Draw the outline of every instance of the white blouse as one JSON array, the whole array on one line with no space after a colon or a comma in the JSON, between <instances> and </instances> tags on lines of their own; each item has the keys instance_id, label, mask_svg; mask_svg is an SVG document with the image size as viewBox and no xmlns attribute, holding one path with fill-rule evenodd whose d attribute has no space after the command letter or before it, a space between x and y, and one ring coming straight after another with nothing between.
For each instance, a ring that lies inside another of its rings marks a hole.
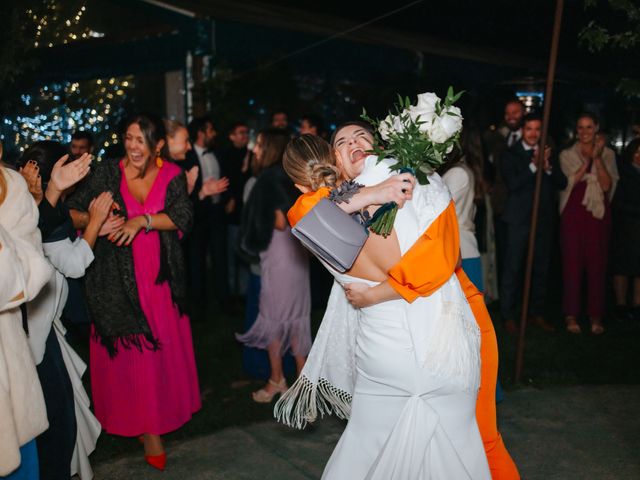
<instances>
[{"instance_id":1,"label":"white blouse","mask_svg":"<svg viewBox=\"0 0 640 480\"><path fill-rule=\"evenodd\" d=\"M476 258L480 257L477 241L475 234L475 225L474 220L476 211L476 207L474 201L475 194L474 189L474 175L470 168L462 162L447 171L442 177L450 192L454 201L459 225L461 254L463 259Z\"/></svg>"}]
</instances>

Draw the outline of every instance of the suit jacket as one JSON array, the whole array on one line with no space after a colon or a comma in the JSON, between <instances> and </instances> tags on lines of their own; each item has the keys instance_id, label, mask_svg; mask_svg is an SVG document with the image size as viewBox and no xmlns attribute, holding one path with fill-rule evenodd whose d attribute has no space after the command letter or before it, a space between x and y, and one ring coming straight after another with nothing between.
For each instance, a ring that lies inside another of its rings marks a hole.
<instances>
[{"instance_id":1,"label":"suit jacket","mask_svg":"<svg viewBox=\"0 0 640 480\"><path fill-rule=\"evenodd\" d=\"M229 214L226 214L226 223L236 225L241 223L242 215L244 185L251 175L250 171L243 173L242 170L243 162L248 153L247 147L241 148L235 148L232 144L226 148L221 149L216 152L217 157L220 163L221 173L221 177L228 177L230 184L228 190L221 195L221 203L224 205L232 199L235 199L235 210Z\"/></svg>"},{"instance_id":2,"label":"suit jacket","mask_svg":"<svg viewBox=\"0 0 640 480\"><path fill-rule=\"evenodd\" d=\"M530 166L533 150L526 151L521 140L504 152L500 159L500 168L508 193L504 211L502 217L505 222L512 224L528 225L531 220L536 174L532 171ZM539 222L551 222L556 214L557 192L567 187L567 180L556 159L552 157L552 169L550 174L543 172L541 189L539 213Z\"/></svg>"},{"instance_id":3,"label":"suit jacket","mask_svg":"<svg viewBox=\"0 0 640 480\"><path fill-rule=\"evenodd\" d=\"M216 213L221 210L221 206L213 203L210 197L200 200L198 193L202 187L203 181L203 175L202 168L199 161L197 153L194 149L190 149L187 153L184 161L176 162L179 165L186 171L190 170L194 166L199 166L198 174L193 191L192 192L189 197L194 207L194 221L199 223L205 219L209 219Z\"/></svg>"}]
</instances>

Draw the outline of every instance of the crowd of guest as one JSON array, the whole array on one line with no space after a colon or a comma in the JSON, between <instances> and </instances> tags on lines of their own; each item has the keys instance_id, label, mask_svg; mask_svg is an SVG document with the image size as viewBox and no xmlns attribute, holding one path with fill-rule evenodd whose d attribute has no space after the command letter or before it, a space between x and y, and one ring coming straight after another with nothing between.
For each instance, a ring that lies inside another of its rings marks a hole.
<instances>
[{"instance_id":1,"label":"crowd of guest","mask_svg":"<svg viewBox=\"0 0 640 480\"><path fill-rule=\"evenodd\" d=\"M637 278L640 274L639 249L634 241L640 231L640 219L635 186L640 166L638 159L639 142L636 138L627 144L619 158L607 144L607 135L600 130L598 118L592 112L583 112L575 118L575 137L563 148L549 138L543 152L538 152L543 119L535 113L526 113L525 106L515 99L505 104L503 125L483 134L486 158L481 175L484 192L488 193L487 201L480 201L483 212L490 211L493 219L481 229L486 244L493 242L495 249L485 248L484 270L490 278L497 277L499 287L496 291L484 290L492 297L500 300L500 309L506 330L514 335L518 331L526 258L529 244L536 174L542 168L533 256L528 317L529 322L547 331L555 331L555 324L544 316L548 309L549 268L558 244L562 279L562 312L565 330L573 334L581 334L583 327L581 319L587 317L590 332L597 335L605 331L604 319L607 315L608 278L612 274L615 299L614 319L640 319ZM631 282L634 291L628 291Z\"/></svg>"},{"instance_id":2,"label":"crowd of guest","mask_svg":"<svg viewBox=\"0 0 640 480\"><path fill-rule=\"evenodd\" d=\"M123 126L122 152L114 158L93 161L94 139L88 132L76 131L67 147L52 141L35 142L12 167L0 163L0 317L0 344L4 381L0 396L0 478L30 479L91 478L89 459L101 430L126 437L139 437L147 463L162 470L167 462L162 435L182 427L201 406L190 321L217 321L209 315L215 308L234 315L244 298L245 322L236 338L245 345L245 369L267 383L252 395L256 402L267 403L287 389L283 357L290 352L298 374L310 349L313 264L290 230L285 216L298 194L282 167L282 155L291 137L298 134L326 136L322 120L313 114L300 117L298 129L291 128L286 111L275 111L270 125L251 140L248 123L237 121L224 130L225 139L211 117L195 118L188 125L147 114L132 115ZM529 308L529 322L549 332L556 328L548 313L547 284L553 251L559 246L563 281L562 311L567 332L581 334L585 313L593 335L605 332L607 280L612 273L616 319L640 318L640 138L632 140L617 159L591 112L577 115L574 142L562 149L549 138L541 152L542 118L515 99L505 104L503 125L484 131L471 123L464 126L459 147L440 172L453 197L458 218L463 269L488 300L498 300L506 332L517 333L537 174L541 175ZM82 382L85 365L67 342L67 329L84 332L89 344L92 410Z\"/></svg>"}]
</instances>

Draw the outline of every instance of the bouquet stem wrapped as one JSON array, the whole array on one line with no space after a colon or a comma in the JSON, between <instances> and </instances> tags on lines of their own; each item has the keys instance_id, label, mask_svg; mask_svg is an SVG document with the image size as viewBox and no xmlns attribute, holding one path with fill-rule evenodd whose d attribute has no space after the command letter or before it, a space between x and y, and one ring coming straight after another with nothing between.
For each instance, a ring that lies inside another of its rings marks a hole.
<instances>
[{"instance_id":1,"label":"bouquet stem wrapped","mask_svg":"<svg viewBox=\"0 0 640 480\"><path fill-rule=\"evenodd\" d=\"M375 145L371 153L378 156L378 161L387 158L394 158L397 162L390 168L398 173L409 172L413 173L420 184L425 185L429 183L428 176L445 163L447 156L458 143L462 125L462 117L460 109L454 105L463 92L456 93L449 87L446 98L442 100L432 92L419 94L417 102L414 106L408 97L398 96L399 101L394 107L394 112L390 112L384 120L371 119L364 110L361 117L372 124L376 129L375 136ZM390 203L380 207L373 216L370 222L370 230L386 237L391 232L397 211L397 205Z\"/></svg>"}]
</instances>

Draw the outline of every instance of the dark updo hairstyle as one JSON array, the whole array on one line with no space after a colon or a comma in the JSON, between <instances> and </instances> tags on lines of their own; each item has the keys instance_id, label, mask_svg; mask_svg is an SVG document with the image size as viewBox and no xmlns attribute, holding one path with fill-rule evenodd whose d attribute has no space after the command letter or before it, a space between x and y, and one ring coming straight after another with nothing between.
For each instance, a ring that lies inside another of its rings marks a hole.
<instances>
[{"instance_id":1,"label":"dark updo hairstyle","mask_svg":"<svg viewBox=\"0 0 640 480\"><path fill-rule=\"evenodd\" d=\"M123 127L123 144L126 138L126 133L129 127L134 124L138 124L142 132L145 143L151 152L149 157L140 173L139 178L143 178L146 174L150 162L154 160L158 152L163 160L168 158L166 139L166 132L164 123L160 117L150 113L138 113L128 118ZM164 141L162 148L158 151L157 146L161 140Z\"/></svg>"},{"instance_id":2,"label":"dark updo hairstyle","mask_svg":"<svg viewBox=\"0 0 640 480\"><path fill-rule=\"evenodd\" d=\"M52 140L45 140L36 142L25 150L19 159L16 165L17 168L22 168L30 161L35 161L38 165L43 191L50 180L52 170L55 163L62 157L68 153L66 148L60 143Z\"/></svg>"},{"instance_id":3,"label":"dark updo hairstyle","mask_svg":"<svg viewBox=\"0 0 640 480\"><path fill-rule=\"evenodd\" d=\"M258 134L261 139L262 157L260 160L260 169L263 170L273 165L282 163L282 160L285 149L290 139L289 133L284 129L271 127L261 130Z\"/></svg>"},{"instance_id":4,"label":"dark updo hairstyle","mask_svg":"<svg viewBox=\"0 0 640 480\"><path fill-rule=\"evenodd\" d=\"M345 122L337 126L337 127L332 134L330 138L330 142L329 142L332 147L335 147L335 142L337 134L344 128L350 126L357 126L362 128L368 132L373 138L375 135L375 131L373 127L370 123L358 120L354 120L356 121L351 121Z\"/></svg>"},{"instance_id":5,"label":"dark updo hairstyle","mask_svg":"<svg viewBox=\"0 0 640 480\"><path fill-rule=\"evenodd\" d=\"M599 125L599 121L597 116L595 113L588 111L582 111L578 116L576 120L576 125L579 120L583 118L587 118L591 119L594 123L597 128Z\"/></svg>"}]
</instances>

